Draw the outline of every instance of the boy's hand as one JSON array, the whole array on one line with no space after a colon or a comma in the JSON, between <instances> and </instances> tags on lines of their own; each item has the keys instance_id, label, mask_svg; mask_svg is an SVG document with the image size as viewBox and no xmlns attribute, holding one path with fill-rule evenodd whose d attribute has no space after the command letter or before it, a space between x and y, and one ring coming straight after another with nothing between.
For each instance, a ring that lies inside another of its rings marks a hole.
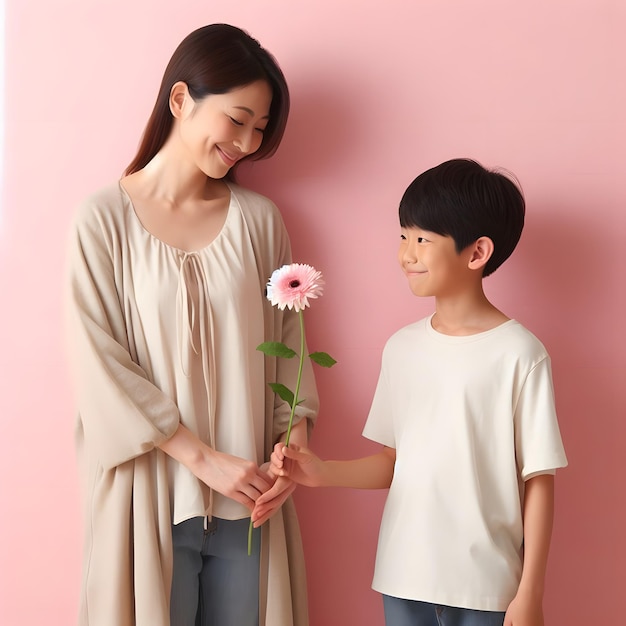
<instances>
[{"instance_id":1,"label":"boy's hand","mask_svg":"<svg viewBox=\"0 0 626 626\"><path fill-rule=\"evenodd\" d=\"M503 626L544 626L544 622L542 606L541 602L536 601L531 598L517 595L513 600L509 606L504 619Z\"/></svg>"},{"instance_id":2,"label":"boy's hand","mask_svg":"<svg viewBox=\"0 0 626 626\"><path fill-rule=\"evenodd\" d=\"M287 448L284 443L277 443L271 456L271 465L270 472L278 476L288 477L295 482L307 486L313 487L320 486L324 463L323 461L307 448L299 446L293 443Z\"/></svg>"},{"instance_id":3,"label":"boy's hand","mask_svg":"<svg viewBox=\"0 0 626 626\"><path fill-rule=\"evenodd\" d=\"M288 475L284 467L286 463L282 450L285 446L284 442L275 443L274 449L270 457L270 462L268 472L271 475L275 477Z\"/></svg>"}]
</instances>

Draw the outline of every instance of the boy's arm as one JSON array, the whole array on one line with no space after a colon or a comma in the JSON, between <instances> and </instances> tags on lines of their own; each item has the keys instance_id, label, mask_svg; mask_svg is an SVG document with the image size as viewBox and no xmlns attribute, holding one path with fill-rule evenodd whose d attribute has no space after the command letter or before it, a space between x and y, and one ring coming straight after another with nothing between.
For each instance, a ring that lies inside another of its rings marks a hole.
<instances>
[{"instance_id":1,"label":"boy's arm","mask_svg":"<svg viewBox=\"0 0 626 626\"><path fill-rule=\"evenodd\" d=\"M553 523L554 505L554 475L544 474L528 479L525 484L523 516L524 536L524 553L522 575L517 594L509 606L503 626L544 626L542 605L546 570Z\"/></svg>"},{"instance_id":2,"label":"boy's arm","mask_svg":"<svg viewBox=\"0 0 626 626\"><path fill-rule=\"evenodd\" d=\"M382 489L390 487L393 476L396 452L393 448L383 447L382 451L373 455L351 460L333 460L324 461L325 470L321 476L322 480L319 486L328 486L345 487L361 489Z\"/></svg>"},{"instance_id":3,"label":"boy's arm","mask_svg":"<svg viewBox=\"0 0 626 626\"><path fill-rule=\"evenodd\" d=\"M396 449L385 447L379 453L366 457L350 460L320 460L310 449L291 444L288 448L280 444L275 447L272 457L272 471L279 475L288 476L294 481L307 486L316 487L346 487L364 489L389 488L392 479L396 455Z\"/></svg>"},{"instance_id":4,"label":"boy's arm","mask_svg":"<svg viewBox=\"0 0 626 626\"><path fill-rule=\"evenodd\" d=\"M368 489L386 488L390 487L395 461L395 449L385 447L380 453L362 458L344 461L322 461L307 448L295 443L293 436L287 449L283 443L276 444L271 457L270 475L278 477L274 486L257 498L251 518L255 527L259 526L272 515L276 507L276 492L281 481L285 481L291 486L297 483L307 486L338 486Z\"/></svg>"}]
</instances>

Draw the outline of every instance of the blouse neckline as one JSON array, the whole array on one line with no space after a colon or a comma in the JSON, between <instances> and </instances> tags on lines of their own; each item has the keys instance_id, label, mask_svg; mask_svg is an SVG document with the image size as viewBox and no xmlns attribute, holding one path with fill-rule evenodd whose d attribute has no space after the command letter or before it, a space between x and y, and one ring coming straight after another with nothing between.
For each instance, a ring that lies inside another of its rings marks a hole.
<instances>
[{"instance_id":1,"label":"blouse neckline","mask_svg":"<svg viewBox=\"0 0 626 626\"><path fill-rule=\"evenodd\" d=\"M202 254L201 253L211 248L224 234L231 219L234 197L234 193L232 188L229 184L225 182L229 190L229 204L226 217L219 231L213 239L206 245L194 250L186 250L168 243L147 229L139 217L136 211L132 200L129 194L122 184L120 179L118 185L120 192L129 208L133 219L145 234L158 244L182 256Z\"/></svg>"}]
</instances>

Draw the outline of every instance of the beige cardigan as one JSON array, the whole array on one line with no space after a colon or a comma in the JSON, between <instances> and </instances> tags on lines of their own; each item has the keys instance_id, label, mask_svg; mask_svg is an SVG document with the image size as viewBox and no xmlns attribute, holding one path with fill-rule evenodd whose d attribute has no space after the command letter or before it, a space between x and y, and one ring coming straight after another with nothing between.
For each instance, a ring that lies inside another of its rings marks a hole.
<instances>
[{"instance_id":1,"label":"beige cardigan","mask_svg":"<svg viewBox=\"0 0 626 626\"><path fill-rule=\"evenodd\" d=\"M80 626L168 626L172 566L171 513L167 456L156 447L174 433L181 418L177 404L153 382L149 363L142 363L141 343L145 338L137 314L133 276L144 255L133 234L134 209L118 183L91 196L78 210L70 235L68 265L68 327L76 384L78 408L76 438L83 483L85 524L83 581L79 621ZM260 626L307 626L308 620L304 558L295 510L291 498L263 528ZM262 296L264 287L273 270L292 260L289 241L280 213L268 199L233 184L230 189L245 223L247 241L256 263L265 335L254 340L281 341L297 347L299 328L297 316L291 312L282 313ZM285 431L290 409L264 384L263 397L257 398L265 407L265 455L266 460L278 436ZM294 389L297 360L265 358L265 382L281 381ZM318 406L312 368L307 361L301 394L307 400L298 409L298 416L314 421Z\"/></svg>"}]
</instances>

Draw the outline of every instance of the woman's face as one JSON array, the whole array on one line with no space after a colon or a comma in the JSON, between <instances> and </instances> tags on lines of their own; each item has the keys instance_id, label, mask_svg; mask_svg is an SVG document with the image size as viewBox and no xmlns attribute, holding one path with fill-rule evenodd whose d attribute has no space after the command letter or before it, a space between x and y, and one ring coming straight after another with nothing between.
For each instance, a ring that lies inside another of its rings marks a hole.
<instances>
[{"instance_id":1,"label":"woman's face","mask_svg":"<svg viewBox=\"0 0 626 626\"><path fill-rule=\"evenodd\" d=\"M257 151L261 145L264 131L268 123L272 94L271 88L266 81L260 80L223 94L210 95L196 102L188 94L181 111L178 129L179 138L185 151L196 166L206 175L215 179L223 178L234 165L243 158Z\"/></svg>"}]
</instances>

